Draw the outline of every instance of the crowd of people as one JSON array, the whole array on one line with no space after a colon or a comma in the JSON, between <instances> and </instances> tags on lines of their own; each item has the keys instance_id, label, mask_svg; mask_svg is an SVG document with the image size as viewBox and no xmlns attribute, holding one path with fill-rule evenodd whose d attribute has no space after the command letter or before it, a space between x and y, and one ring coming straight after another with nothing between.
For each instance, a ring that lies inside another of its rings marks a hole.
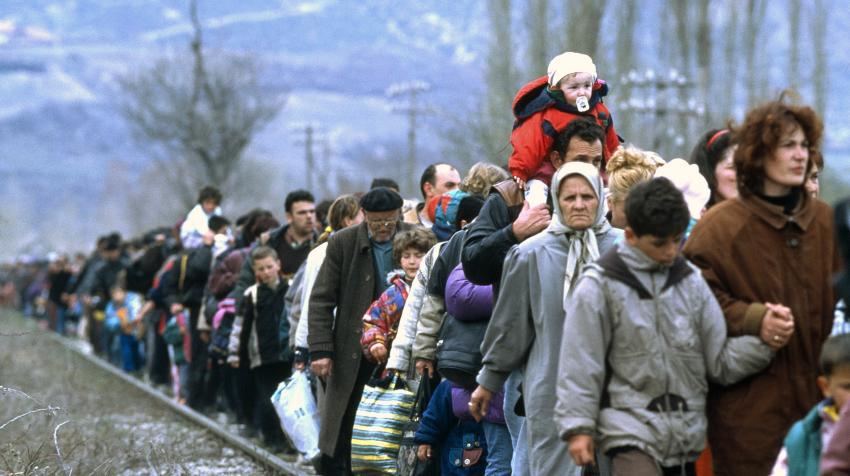
<instances>
[{"instance_id":1,"label":"crowd of people","mask_svg":"<svg viewBox=\"0 0 850 476\"><path fill-rule=\"evenodd\" d=\"M740 124L708 131L698 139L688 160L672 159L621 142L603 98L609 89L586 54L565 53L553 59L546 75L522 87L514 102L513 152L505 168L479 161L464 175L450 163L429 164L420 178L421 201L404 200L394 179L377 176L368 190L317 203L310 191L298 189L285 195L282 226L273 210L254 209L231 222L222 211L223 196L214 185L200 190L196 206L175 226L157 229L129 242L116 233L100 237L91 256L51 254L48 260L3 268L1 301L38 317L54 332L83 337L97 354L173 394L174 398L201 412L223 411L274 451L292 451L269 398L296 371L311 375L319 408L318 456L311 461L321 475L351 474L357 440L366 389L382 380L403 381L411 393L431 395L421 410L414 441L421 474L498 475L783 475L850 474L850 329L833 279L843 267L838 239L834 211L818 197L818 174L824 173L821 118L809 107L780 98L751 109ZM400 435L389 431L369 436L398 451ZM392 466L390 473L412 474L406 465Z\"/></svg>"}]
</instances>

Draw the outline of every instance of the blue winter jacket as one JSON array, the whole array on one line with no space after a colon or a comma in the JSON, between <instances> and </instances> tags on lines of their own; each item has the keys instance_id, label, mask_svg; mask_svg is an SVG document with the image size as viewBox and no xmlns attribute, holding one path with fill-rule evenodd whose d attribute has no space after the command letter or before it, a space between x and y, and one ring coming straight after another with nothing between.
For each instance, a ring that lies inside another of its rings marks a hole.
<instances>
[{"instance_id":1,"label":"blue winter jacket","mask_svg":"<svg viewBox=\"0 0 850 476\"><path fill-rule=\"evenodd\" d=\"M481 424L471 419L460 419L456 417L452 407L451 381L443 380L436 388L426 410L423 414L414 439L418 445L425 444L431 445L432 451L440 456L442 476L483 476L485 471L487 451L485 437ZM477 463L467 468L464 467L464 449L475 450L479 448L483 449L483 453Z\"/></svg>"}]
</instances>

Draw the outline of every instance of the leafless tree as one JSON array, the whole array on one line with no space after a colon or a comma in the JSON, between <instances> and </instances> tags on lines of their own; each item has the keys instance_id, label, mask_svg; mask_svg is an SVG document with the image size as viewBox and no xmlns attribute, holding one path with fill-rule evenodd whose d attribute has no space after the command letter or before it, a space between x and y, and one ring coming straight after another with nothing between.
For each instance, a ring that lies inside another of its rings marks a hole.
<instances>
[{"instance_id":1,"label":"leafless tree","mask_svg":"<svg viewBox=\"0 0 850 476\"><path fill-rule=\"evenodd\" d=\"M488 112L501 115L506 112L510 113L510 105L518 84L516 67L514 61L514 49L511 32L512 19L511 10L511 0L495 0L488 11L492 34L492 38L486 63L488 87L487 96Z\"/></svg>"},{"instance_id":2,"label":"leafless tree","mask_svg":"<svg viewBox=\"0 0 850 476\"><path fill-rule=\"evenodd\" d=\"M686 2L675 0L669 0L666 9L673 17L675 27L676 41L671 43L676 46L678 61L669 67L675 67L681 72L687 75L690 73L691 54L692 50L691 41L692 36L691 31L692 23L690 20L690 12L691 2Z\"/></svg>"},{"instance_id":3,"label":"leafless tree","mask_svg":"<svg viewBox=\"0 0 850 476\"><path fill-rule=\"evenodd\" d=\"M739 84L737 73L738 75L739 49L739 17L738 13L740 6L737 1L732 0L727 3L728 11L728 19L726 29L723 35L725 39L724 50L724 62L726 66L725 76L728 80ZM721 109L728 115L732 110L735 99L735 94L721 94L720 97L722 102Z\"/></svg>"},{"instance_id":4,"label":"leafless tree","mask_svg":"<svg viewBox=\"0 0 850 476\"><path fill-rule=\"evenodd\" d=\"M800 31L801 23L800 19L801 13L801 0L788 0L789 44L789 63L788 70L789 86L795 88L799 88L800 70Z\"/></svg>"},{"instance_id":5,"label":"leafless tree","mask_svg":"<svg viewBox=\"0 0 850 476\"><path fill-rule=\"evenodd\" d=\"M763 84L760 80L760 74L762 73L759 59L762 57L758 53L759 40L765 16L765 12L767 4L765 0L748 0L746 11L745 47L746 55L746 69L747 99L746 103L749 107L756 103L759 98L760 90Z\"/></svg>"},{"instance_id":6,"label":"leafless tree","mask_svg":"<svg viewBox=\"0 0 850 476\"><path fill-rule=\"evenodd\" d=\"M815 0L814 4L811 27L813 38L812 42L814 61L814 70L812 75L814 84L814 106L821 116L826 116L826 96L829 80L828 58L826 48L826 39L829 19L826 2L825 0Z\"/></svg>"},{"instance_id":7,"label":"leafless tree","mask_svg":"<svg viewBox=\"0 0 850 476\"><path fill-rule=\"evenodd\" d=\"M529 35L528 36L529 40L526 65L528 74L527 77L534 77L545 73L551 53L549 50L550 46L550 34L548 23L551 13L549 10L550 5L548 0L528 0L528 7L525 20Z\"/></svg>"},{"instance_id":8,"label":"leafless tree","mask_svg":"<svg viewBox=\"0 0 850 476\"><path fill-rule=\"evenodd\" d=\"M450 127L445 129L443 135L446 140L446 157L456 159L458 165L470 166L476 161L487 160L500 164L505 163L510 152L509 139L513 122L512 101L519 85L518 76L514 60L514 49L511 32L512 18L510 0L495 0L489 3L488 16L491 29L490 44L486 60L484 78L486 78L485 96L481 103L475 105L463 114L449 118Z\"/></svg>"},{"instance_id":9,"label":"leafless tree","mask_svg":"<svg viewBox=\"0 0 850 476\"><path fill-rule=\"evenodd\" d=\"M711 70L712 62L713 44L709 11L709 0L700 0L697 13L696 50L696 80L698 84L702 99L706 102L707 109L712 109L716 106L707 101L711 94ZM707 110L706 119L711 120L713 112L712 110Z\"/></svg>"},{"instance_id":10,"label":"leafless tree","mask_svg":"<svg viewBox=\"0 0 850 476\"><path fill-rule=\"evenodd\" d=\"M609 76L609 80L616 83L616 89L611 93L618 98L624 99L631 97L631 87L628 83L620 80L636 67L635 56L635 26L639 20L636 2L629 0L621 0L617 10L616 25L615 54L614 63L615 71ZM626 108L621 108L614 117L618 133L628 139L632 134L631 121L632 114L626 111Z\"/></svg>"},{"instance_id":11,"label":"leafless tree","mask_svg":"<svg viewBox=\"0 0 850 476\"><path fill-rule=\"evenodd\" d=\"M284 95L271 92L260 83L260 68L257 61L249 56L221 53L205 55L202 42L202 31L195 0L191 0L189 9L195 34L191 42L192 62L184 55L170 55L157 60L152 67L129 74L120 79L121 92L120 108L136 140L156 161L162 177L169 183L183 205L188 207L193 204L198 189L206 184L214 184L226 192L238 185L234 175L252 138L277 115L283 104Z\"/></svg>"},{"instance_id":12,"label":"leafless tree","mask_svg":"<svg viewBox=\"0 0 850 476\"><path fill-rule=\"evenodd\" d=\"M608 0L567 0L567 24L564 50L584 53L593 57L598 63L601 59L598 48L603 16Z\"/></svg>"}]
</instances>

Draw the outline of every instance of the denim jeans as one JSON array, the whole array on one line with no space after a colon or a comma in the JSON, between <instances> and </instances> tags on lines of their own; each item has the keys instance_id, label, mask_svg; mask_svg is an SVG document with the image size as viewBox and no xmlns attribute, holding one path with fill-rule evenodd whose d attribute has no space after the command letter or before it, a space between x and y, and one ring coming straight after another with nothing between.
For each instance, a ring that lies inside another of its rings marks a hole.
<instances>
[{"instance_id":1,"label":"denim jeans","mask_svg":"<svg viewBox=\"0 0 850 476\"><path fill-rule=\"evenodd\" d=\"M513 451L511 465L513 476L530 476L529 468L527 438L525 430L525 418L516 415L514 409L519 398L520 394L518 389L523 379L523 375L521 370L515 370L510 375L505 384L505 388L504 415L513 445Z\"/></svg>"},{"instance_id":2,"label":"denim jeans","mask_svg":"<svg viewBox=\"0 0 850 476\"><path fill-rule=\"evenodd\" d=\"M66 315L68 314L68 310L66 308L59 306L57 310L56 319L56 332L61 336L65 336L65 331Z\"/></svg>"},{"instance_id":3,"label":"denim jeans","mask_svg":"<svg viewBox=\"0 0 850 476\"><path fill-rule=\"evenodd\" d=\"M511 464L513 449L511 437L506 425L482 420L482 424L487 444L487 465L485 471L485 476L511 476Z\"/></svg>"},{"instance_id":4,"label":"denim jeans","mask_svg":"<svg viewBox=\"0 0 850 476\"><path fill-rule=\"evenodd\" d=\"M120 330L109 329L103 324L101 337L103 346L108 361L116 367L122 367L122 356L120 336Z\"/></svg>"},{"instance_id":5,"label":"denim jeans","mask_svg":"<svg viewBox=\"0 0 850 476\"><path fill-rule=\"evenodd\" d=\"M124 371L129 372L134 372L142 369L143 364L144 364L139 342L134 335L121 333L119 337L121 353L122 366Z\"/></svg>"}]
</instances>

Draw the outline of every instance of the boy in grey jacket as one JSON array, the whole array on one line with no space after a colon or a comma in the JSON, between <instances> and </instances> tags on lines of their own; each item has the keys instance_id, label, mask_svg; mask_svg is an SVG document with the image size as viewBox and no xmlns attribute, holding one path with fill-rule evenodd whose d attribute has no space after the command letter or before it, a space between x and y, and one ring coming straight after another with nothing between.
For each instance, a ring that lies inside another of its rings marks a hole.
<instances>
[{"instance_id":1,"label":"boy in grey jacket","mask_svg":"<svg viewBox=\"0 0 850 476\"><path fill-rule=\"evenodd\" d=\"M698 269L680 255L680 245L690 214L682 195L668 179L658 178L634 186L625 203L626 221L625 240L586 267L568 304L561 348L555 420L561 438L569 443L569 452L578 465L594 464L595 445L612 458L612 474L647 475L694 474L694 463L703 449L706 438L707 421L705 409L709 381L729 385L765 367L773 356L771 349L754 336L728 338L723 313Z\"/></svg>"}]
</instances>

